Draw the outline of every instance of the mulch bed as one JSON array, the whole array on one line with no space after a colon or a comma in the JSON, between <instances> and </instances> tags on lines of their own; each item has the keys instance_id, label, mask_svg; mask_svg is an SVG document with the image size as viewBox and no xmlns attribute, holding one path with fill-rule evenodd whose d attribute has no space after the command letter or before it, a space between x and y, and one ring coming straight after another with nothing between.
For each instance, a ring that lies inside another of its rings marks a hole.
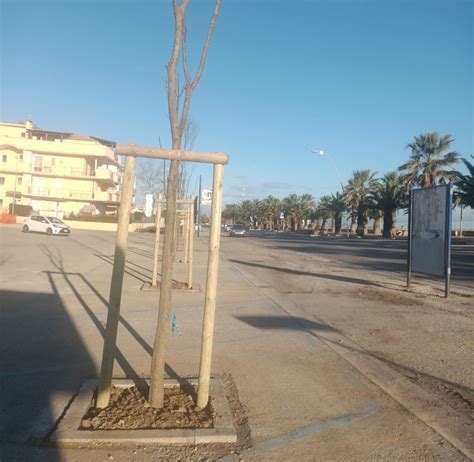
<instances>
[{"instance_id":1,"label":"mulch bed","mask_svg":"<svg viewBox=\"0 0 474 462\"><path fill-rule=\"evenodd\" d=\"M196 394L195 387L186 391L179 387L165 387L164 400L164 408L156 409L150 406L143 394L136 386L125 388L112 386L110 403L106 408L100 409L93 407L89 408L82 420L80 429L87 430L105 430L158 429L182 429L213 428L213 412L210 403L203 410L196 406L193 398Z\"/></svg>"}]
</instances>

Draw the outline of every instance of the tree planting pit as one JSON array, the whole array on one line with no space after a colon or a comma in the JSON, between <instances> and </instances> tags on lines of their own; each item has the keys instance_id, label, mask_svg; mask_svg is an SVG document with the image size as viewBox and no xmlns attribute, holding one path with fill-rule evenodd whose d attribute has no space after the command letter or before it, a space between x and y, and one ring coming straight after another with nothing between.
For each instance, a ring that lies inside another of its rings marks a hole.
<instances>
[{"instance_id":1,"label":"tree planting pit","mask_svg":"<svg viewBox=\"0 0 474 462\"><path fill-rule=\"evenodd\" d=\"M95 408L95 395L99 380L85 381L78 394L72 401L56 430L51 436L50 441L57 444L78 444L83 445L100 443L145 444L186 444L233 443L237 441L236 432L232 424L232 418L223 387L218 379L211 379L210 390L210 402L206 408L200 409L195 404L197 388L197 379L179 381L169 379L165 381L164 405L163 409L154 409L147 403L148 380L113 379L110 405L102 409Z\"/></svg>"},{"instance_id":2,"label":"tree planting pit","mask_svg":"<svg viewBox=\"0 0 474 462\"><path fill-rule=\"evenodd\" d=\"M172 291L191 292L201 292L201 288L199 284L194 283L192 287L193 288L189 288L187 282L184 282L173 280L172 287ZM156 286L152 286L151 282L146 282L142 285L141 290L144 291L160 291L160 281L158 281Z\"/></svg>"}]
</instances>

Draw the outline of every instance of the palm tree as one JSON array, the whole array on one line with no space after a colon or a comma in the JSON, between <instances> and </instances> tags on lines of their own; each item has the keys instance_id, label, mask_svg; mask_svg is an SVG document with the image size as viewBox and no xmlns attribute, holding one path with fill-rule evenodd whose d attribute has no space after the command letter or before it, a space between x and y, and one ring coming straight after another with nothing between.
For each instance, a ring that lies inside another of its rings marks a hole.
<instances>
[{"instance_id":1,"label":"palm tree","mask_svg":"<svg viewBox=\"0 0 474 462\"><path fill-rule=\"evenodd\" d=\"M281 210L281 201L273 196L269 195L262 201L263 213L265 224L268 229L273 230L275 226L275 222L278 220Z\"/></svg>"},{"instance_id":2,"label":"palm tree","mask_svg":"<svg viewBox=\"0 0 474 462\"><path fill-rule=\"evenodd\" d=\"M248 224L252 224L253 216L253 208L252 201L248 200L244 200L239 204L241 212L240 216L240 220L245 224L250 225Z\"/></svg>"},{"instance_id":3,"label":"palm tree","mask_svg":"<svg viewBox=\"0 0 474 462\"><path fill-rule=\"evenodd\" d=\"M468 170L469 174L463 174L458 171L458 181L456 184L456 195L458 199L461 206L466 206L474 208L474 164L470 163L467 159L463 158L462 160Z\"/></svg>"},{"instance_id":4,"label":"palm tree","mask_svg":"<svg viewBox=\"0 0 474 462\"><path fill-rule=\"evenodd\" d=\"M347 206L345 197L342 193L336 192L336 194L332 194L329 201L328 205L328 209L333 219L334 225L334 230L335 234L339 234L342 226L342 217L343 213L347 211Z\"/></svg>"},{"instance_id":5,"label":"palm tree","mask_svg":"<svg viewBox=\"0 0 474 462\"><path fill-rule=\"evenodd\" d=\"M311 213L315 206L315 202L314 197L310 194L306 193L299 196L299 214L300 224L303 219L306 222L310 217Z\"/></svg>"},{"instance_id":6,"label":"palm tree","mask_svg":"<svg viewBox=\"0 0 474 462\"><path fill-rule=\"evenodd\" d=\"M338 192L336 194L321 196L316 212L317 218L323 221L320 230L322 232L326 224L327 219L332 218L332 232L339 235L342 224L342 216L345 211L347 211L347 206L345 196Z\"/></svg>"},{"instance_id":7,"label":"palm tree","mask_svg":"<svg viewBox=\"0 0 474 462\"><path fill-rule=\"evenodd\" d=\"M407 190L404 184L403 178L395 171L391 171L384 175L385 176L373 185L373 189L370 195L373 209L383 214L383 237L388 238L393 237L395 228L396 216L397 209L406 206L407 198Z\"/></svg>"},{"instance_id":8,"label":"palm tree","mask_svg":"<svg viewBox=\"0 0 474 462\"><path fill-rule=\"evenodd\" d=\"M375 183L375 175L376 173L369 170L355 170L352 176L345 188L345 195L347 203L351 209L351 216L354 221L354 212L357 211L357 233L359 236L363 236L367 234L368 222L369 200L368 201L369 194L372 190Z\"/></svg>"},{"instance_id":9,"label":"palm tree","mask_svg":"<svg viewBox=\"0 0 474 462\"><path fill-rule=\"evenodd\" d=\"M285 214L288 218L290 223L291 229L296 232L299 228L303 219L309 218L314 207L314 199L312 195L308 194L304 194L300 196L296 194L290 194L289 196L283 199L282 204Z\"/></svg>"},{"instance_id":10,"label":"palm tree","mask_svg":"<svg viewBox=\"0 0 474 462\"><path fill-rule=\"evenodd\" d=\"M297 194L291 194L283 199L283 207L286 215L289 221L289 224L292 231L296 231L297 229L298 221L297 223L298 215L299 199Z\"/></svg>"},{"instance_id":11,"label":"palm tree","mask_svg":"<svg viewBox=\"0 0 474 462\"><path fill-rule=\"evenodd\" d=\"M226 204L223 211L222 212L222 217L225 219L231 220L232 224L233 224L241 219L242 211L240 205L236 204Z\"/></svg>"},{"instance_id":12,"label":"palm tree","mask_svg":"<svg viewBox=\"0 0 474 462\"><path fill-rule=\"evenodd\" d=\"M326 228L326 224L328 219L332 218L332 214L330 209L331 203L331 196L325 195L320 198L315 211L316 216L318 221L322 221L319 227L319 233L324 233Z\"/></svg>"},{"instance_id":13,"label":"palm tree","mask_svg":"<svg viewBox=\"0 0 474 462\"><path fill-rule=\"evenodd\" d=\"M444 183L455 180L457 176L457 171L448 169L459 161L460 155L454 151L447 152L454 140L449 134L440 136L437 132L431 132L415 136L414 141L406 146L412 152L409 160L399 167L399 171L405 172L404 177L407 185L414 184L423 187L428 187Z\"/></svg>"}]
</instances>

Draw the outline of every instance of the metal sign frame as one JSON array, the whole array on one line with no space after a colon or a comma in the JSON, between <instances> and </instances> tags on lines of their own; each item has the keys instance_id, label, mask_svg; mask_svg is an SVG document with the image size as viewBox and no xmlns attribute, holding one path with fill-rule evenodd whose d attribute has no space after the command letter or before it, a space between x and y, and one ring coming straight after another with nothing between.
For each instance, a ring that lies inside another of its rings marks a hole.
<instances>
[{"instance_id":1,"label":"metal sign frame","mask_svg":"<svg viewBox=\"0 0 474 462\"><path fill-rule=\"evenodd\" d=\"M407 260L407 289L410 289L411 285L413 261L413 220L414 198L414 192L423 189L429 189L442 187L446 188L446 199L445 203L446 211L445 213L444 260L445 297L448 298L450 293L451 265L451 245L452 223L452 209L453 187L452 183L446 183L448 184L434 186L427 188L411 188L409 195L408 237Z\"/></svg>"}]
</instances>

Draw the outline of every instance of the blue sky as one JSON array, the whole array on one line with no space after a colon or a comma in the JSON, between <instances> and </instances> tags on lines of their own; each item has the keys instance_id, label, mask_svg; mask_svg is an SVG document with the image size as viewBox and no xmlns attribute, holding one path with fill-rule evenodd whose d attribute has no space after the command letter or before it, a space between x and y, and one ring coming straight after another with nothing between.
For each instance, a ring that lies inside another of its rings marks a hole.
<instances>
[{"instance_id":1,"label":"blue sky","mask_svg":"<svg viewBox=\"0 0 474 462\"><path fill-rule=\"evenodd\" d=\"M330 154L345 181L354 169L367 168L383 173L402 164L410 154L404 147L414 136L426 131L449 133L456 139L454 148L466 157L473 154L473 1L464 0L434 1L404 0L301 1L295 0L224 0L203 77L192 101L191 114L200 129L194 150L227 152L232 159L225 172L225 203L272 194L280 198L291 192L309 192L317 197L338 190L338 180L327 159L311 154L311 149L323 149ZM10 121L25 120L30 113L35 123L45 129L71 131L127 143L157 146L159 136L165 148L170 142L165 86L165 71L173 36L172 0L25 1L1 0L1 84L0 119ZM214 3L206 0L191 0L188 17L190 65L195 69ZM198 165L194 173L203 175L204 187L211 184L211 167Z\"/></svg>"}]
</instances>

